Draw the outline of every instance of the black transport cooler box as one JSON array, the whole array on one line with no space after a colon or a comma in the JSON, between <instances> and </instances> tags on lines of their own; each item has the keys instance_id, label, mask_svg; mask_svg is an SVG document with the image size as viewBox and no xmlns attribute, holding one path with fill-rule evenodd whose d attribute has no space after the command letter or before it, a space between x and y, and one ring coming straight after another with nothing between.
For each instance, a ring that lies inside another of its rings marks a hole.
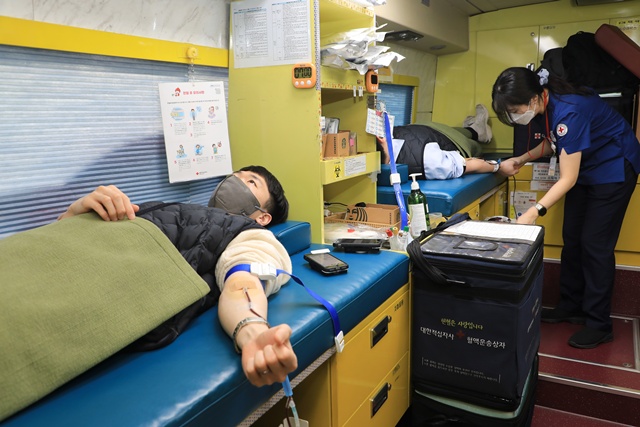
<instances>
[{"instance_id":1,"label":"black transport cooler box","mask_svg":"<svg viewBox=\"0 0 640 427\"><path fill-rule=\"evenodd\" d=\"M538 359L536 358L527 377L522 397L519 406L513 410L502 411L473 404L458 400L416 390L412 391L411 416L411 425L423 427L442 427L446 426L467 427L522 427L531 426L535 405L535 399L538 380Z\"/></svg>"},{"instance_id":2,"label":"black transport cooler box","mask_svg":"<svg viewBox=\"0 0 640 427\"><path fill-rule=\"evenodd\" d=\"M501 410L514 410L519 407L525 383L536 358L540 340L540 318L543 275L543 246L544 230L542 226L473 221L462 221L448 227L449 220L429 236L411 243L409 250L413 265L412 374L413 387L417 391L447 397Z\"/></svg>"}]
</instances>

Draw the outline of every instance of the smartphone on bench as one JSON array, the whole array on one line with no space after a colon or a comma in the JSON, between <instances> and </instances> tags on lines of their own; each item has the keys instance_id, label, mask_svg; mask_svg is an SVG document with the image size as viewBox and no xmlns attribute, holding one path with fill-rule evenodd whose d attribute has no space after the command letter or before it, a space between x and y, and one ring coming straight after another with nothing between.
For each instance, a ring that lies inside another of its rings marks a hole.
<instances>
[{"instance_id":1,"label":"smartphone on bench","mask_svg":"<svg viewBox=\"0 0 640 427\"><path fill-rule=\"evenodd\" d=\"M308 262L311 268L325 275L331 275L343 273L346 273L348 269L348 264L331 254L327 251L325 252L308 253L304 255L304 259Z\"/></svg>"},{"instance_id":2,"label":"smartphone on bench","mask_svg":"<svg viewBox=\"0 0 640 427\"><path fill-rule=\"evenodd\" d=\"M365 239L345 238L341 238L336 240L333 244L334 248L341 250L345 252L356 253L379 253L383 243L385 239Z\"/></svg>"}]
</instances>

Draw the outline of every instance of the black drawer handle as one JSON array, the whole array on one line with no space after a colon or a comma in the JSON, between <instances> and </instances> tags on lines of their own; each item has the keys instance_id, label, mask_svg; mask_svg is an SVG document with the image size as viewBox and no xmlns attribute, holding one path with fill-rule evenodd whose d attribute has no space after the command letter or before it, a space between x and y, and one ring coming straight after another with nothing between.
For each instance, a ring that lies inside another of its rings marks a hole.
<instances>
[{"instance_id":1,"label":"black drawer handle","mask_svg":"<svg viewBox=\"0 0 640 427\"><path fill-rule=\"evenodd\" d=\"M387 334L388 330L388 324L391 322L392 318L391 316L385 316L376 326L370 329L370 337L371 339L370 348L372 348Z\"/></svg>"},{"instance_id":2,"label":"black drawer handle","mask_svg":"<svg viewBox=\"0 0 640 427\"><path fill-rule=\"evenodd\" d=\"M370 399L371 405L371 419L378 411L388 399L389 392L392 386L390 383L385 383L372 399Z\"/></svg>"}]
</instances>

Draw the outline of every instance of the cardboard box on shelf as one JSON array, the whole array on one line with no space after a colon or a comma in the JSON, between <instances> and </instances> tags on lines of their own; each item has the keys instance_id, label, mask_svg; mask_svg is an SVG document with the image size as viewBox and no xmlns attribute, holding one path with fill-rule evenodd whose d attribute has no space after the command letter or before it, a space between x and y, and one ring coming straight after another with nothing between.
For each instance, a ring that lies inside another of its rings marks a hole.
<instances>
[{"instance_id":1,"label":"cardboard box on shelf","mask_svg":"<svg viewBox=\"0 0 640 427\"><path fill-rule=\"evenodd\" d=\"M357 133L355 132L350 132L349 137L349 155L352 156L357 154Z\"/></svg>"},{"instance_id":2,"label":"cardboard box on shelf","mask_svg":"<svg viewBox=\"0 0 640 427\"><path fill-rule=\"evenodd\" d=\"M396 225L400 220L400 211L398 206L381 204L366 204L365 206L349 205L345 216L346 220L358 221L370 223Z\"/></svg>"},{"instance_id":3,"label":"cardboard box on shelf","mask_svg":"<svg viewBox=\"0 0 640 427\"><path fill-rule=\"evenodd\" d=\"M346 212L336 213L325 217L324 222L327 223L339 223L353 225L359 225L369 227L369 228L380 229L384 231L394 226L399 227L400 225L400 221L393 224L383 223L377 223L369 221L368 222L364 221L350 220L346 218L347 213L346 215Z\"/></svg>"},{"instance_id":4,"label":"cardboard box on shelf","mask_svg":"<svg viewBox=\"0 0 640 427\"><path fill-rule=\"evenodd\" d=\"M350 135L352 134L348 131L340 131L337 133L332 133L323 135L322 143L323 142L322 152L324 158L340 157L344 157L357 154L357 150L355 135L353 132L353 139Z\"/></svg>"}]
</instances>

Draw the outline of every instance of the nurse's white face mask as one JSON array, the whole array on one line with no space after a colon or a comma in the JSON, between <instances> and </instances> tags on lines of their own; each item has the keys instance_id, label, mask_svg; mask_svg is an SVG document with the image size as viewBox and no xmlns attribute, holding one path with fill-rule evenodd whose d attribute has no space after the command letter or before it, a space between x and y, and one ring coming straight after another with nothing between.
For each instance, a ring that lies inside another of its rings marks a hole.
<instances>
[{"instance_id":1,"label":"nurse's white face mask","mask_svg":"<svg viewBox=\"0 0 640 427\"><path fill-rule=\"evenodd\" d=\"M523 113L509 113L510 118L513 123L521 125L525 125L529 124L531 120L535 117L536 113L535 112L535 107L530 110L531 102L528 104L528 110Z\"/></svg>"}]
</instances>

